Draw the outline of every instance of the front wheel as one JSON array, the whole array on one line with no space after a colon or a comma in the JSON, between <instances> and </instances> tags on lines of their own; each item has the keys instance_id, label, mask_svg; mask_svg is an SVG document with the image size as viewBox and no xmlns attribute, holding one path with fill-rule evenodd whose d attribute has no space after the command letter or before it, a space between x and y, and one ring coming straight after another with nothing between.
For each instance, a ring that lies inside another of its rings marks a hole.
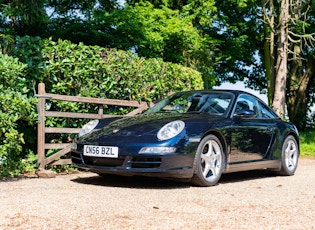
<instances>
[{"instance_id":1,"label":"front wheel","mask_svg":"<svg viewBox=\"0 0 315 230\"><path fill-rule=\"evenodd\" d=\"M194 174L191 180L192 183L199 186L212 186L216 184L220 179L225 166L225 159L221 142L216 136L212 135L208 135L201 141L197 149L197 150L194 162Z\"/></svg>"},{"instance_id":2,"label":"front wheel","mask_svg":"<svg viewBox=\"0 0 315 230\"><path fill-rule=\"evenodd\" d=\"M299 148L296 140L293 136L289 135L285 140L282 147L282 154L281 169L279 172L280 175L285 175L289 176L294 174L296 170L298 164L299 152Z\"/></svg>"}]
</instances>

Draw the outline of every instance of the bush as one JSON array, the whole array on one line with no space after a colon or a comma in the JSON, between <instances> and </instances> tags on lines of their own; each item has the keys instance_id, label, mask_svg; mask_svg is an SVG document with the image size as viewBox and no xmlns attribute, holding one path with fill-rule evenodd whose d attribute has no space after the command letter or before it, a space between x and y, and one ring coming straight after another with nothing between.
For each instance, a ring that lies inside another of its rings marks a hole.
<instances>
[{"instance_id":1,"label":"bush","mask_svg":"<svg viewBox=\"0 0 315 230\"><path fill-rule=\"evenodd\" d=\"M37 119L37 115L35 111L36 99L32 98L31 99L19 92L15 92L12 88L4 88L3 85L0 85L0 132L0 176L7 176L9 175L14 176L18 175L25 170L26 165L26 161L23 163L22 159L26 158L27 152L31 155L32 151L24 149L23 152L23 146L25 145L24 134L19 124L25 123L29 125L34 125Z\"/></svg>"},{"instance_id":2,"label":"bush","mask_svg":"<svg viewBox=\"0 0 315 230\"><path fill-rule=\"evenodd\" d=\"M17 175L22 171L24 171L27 164L29 165L27 161L22 161L23 158L27 158L26 155L30 156L33 152L23 148L26 143L24 139L24 131L28 130L22 128L26 125L33 126L37 120L36 107L36 99L32 98L28 98L26 94L28 91L24 84L26 80L24 76L26 65L19 62L18 59L0 53L0 130L0 175L5 176L9 175L13 176Z\"/></svg>"},{"instance_id":3,"label":"bush","mask_svg":"<svg viewBox=\"0 0 315 230\"><path fill-rule=\"evenodd\" d=\"M96 46L86 46L81 43L77 45L70 42L60 40L57 42L46 40L42 54L45 61L44 81L48 92L61 94L108 98L143 101L150 101L164 96L173 91L192 89L203 89L203 83L201 74L197 71L176 64L164 62L160 59L149 59L141 58L130 52L120 51L113 49L107 49Z\"/></svg>"},{"instance_id":4,"label":"bush","mask_svg":"<svg viewBox=\"0 0 315 230\"><path fill-rule=\"evenodd\" d=\"M25 75L25 70L27 66L27 65L22 63L16 58L14 58L5 54L0 53L0 84L6 88L10 87L14 89L16 91L26 91L25 84L26 80Z\"/></svg>"}]
</instances>

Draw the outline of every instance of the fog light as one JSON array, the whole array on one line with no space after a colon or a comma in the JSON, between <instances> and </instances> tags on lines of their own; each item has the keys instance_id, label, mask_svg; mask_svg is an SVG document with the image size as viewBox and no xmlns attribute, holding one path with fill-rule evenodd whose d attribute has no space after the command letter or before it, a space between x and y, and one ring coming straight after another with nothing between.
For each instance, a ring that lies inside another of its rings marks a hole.
<instances>
[{"instance_id":1,"label":"fog light","mask_svg":"<svg viewBox=\"0 0 315 230\"><path fill-rule=\"evenodd\" d=\"M175 147L143 147L139 152L139 154L166 154L173 153L177 150L176 149Z\"/></svg>"}]
</instances>

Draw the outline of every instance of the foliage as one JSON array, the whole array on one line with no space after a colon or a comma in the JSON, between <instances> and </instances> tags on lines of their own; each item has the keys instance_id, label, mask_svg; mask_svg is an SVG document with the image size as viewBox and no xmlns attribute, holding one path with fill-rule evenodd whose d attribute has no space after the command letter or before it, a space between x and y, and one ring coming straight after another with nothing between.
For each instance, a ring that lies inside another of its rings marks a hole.
<instances>
[{"instance_id":1,"label":"foliage","mask_svg":"<svg viewBox=\"0 0 315 230\"><path fill-rule=\"evenodd\" d=\"M217 39L217 48L214 52L217 60L213 73L220 79L220 82L227 81L229 82L244 81L247 87L266 92L268 86L274 85L274 80L277 72L283 69L288 69L286 85L285 90L286 94L281 103L286 103L290 120L301 130L306 127L307 108L312 102L313 91L315 80L314 69L314 33L315 23L313 15L315 11L314 0L310 1L293 1L289 9L291 17L288 21L289 36L286 36L290 42L288 58L288 64L286 68L278 68L276 64L277 57L282 57L277 48L279 37L279 25L280 5L281 1L268 0L264 1L238 1L231 0L227 1L216 1L215 5L218 13L213 25L203 30L211 39ZM268 4L273 5L273 7L267 8ZM273 97L272 93L268 92L270 97Z\"/></svg>"},{"instance_id":2,"label":"foliage","mask_svg":"<svg viewBox=\"0 0 315 230\"><path fill-rule=\"evenodd\" d=\"M25 86L29 89L33 87L32 83L35 82L40 82L43 80L42 75L43 67L44 69L43 63L42 50L43 44L43 40L39 37L23 36L25 37L16 36L15 39L15 48L12 55L19 58L19 61L27 65L25 69L26 73L25 72L25 77L27 82L25 82Z\"/></svg>"},{"instance_id":3,"label":"foliage","mask_svg":"<svg viewBox=\"0 0 315 230\"><path fill-rule=\"evenodd\" d=\"M0 29L0 33L4 33L14 35L25 35L25 34L33 36L39 35L46 31L46 27L48 23L48 17L45 10L44 6L45 0L24 0L14 1L4 0L0 0L0 12L1 10L0 19L1 24Z\"/></svg>"},{"instance_id":4,"label":"foliage","mask_svg":"<svg viewBox=\"0 0 315 230\"><path fill-rule=\"evenodd\" d=\"M11 35L5 34L0 34L0 52L4 54L12 55L12 51L14 50L14 39Z\"/></svg>"},{"instance_id":5,"label":"foliage","mask_svg":"<svg viewBox=\"0 0 315 230\"><path fill-rule=\"evenodd\" d=\"M0 125L1 129L0 134L0 143L2 151L8 149L6 153L1 154L11 156L11 151L16 151L16 158L13 157L12 160L17 162L19 157L23 158L31 152L37 150L33 147L36 145L36 132L34 125L37 119L36 104L36 99L28 97L29 90L28 85L28 80L26 76L27 70L27 65L20 62L15 58L0 53L0 118ZM25 135L29 138L24 139ZM8 162L11 158L7 157Z\"/></svg>"},{"instance_id":6,"label":"foliage","mask_svg":"<svg viewBox=\"0 0 315 230\"><path fill-rule=\"evenodd\" d=\"M261 55L264 55L259 51L263 51L263 36L262 29L263 24L261 20L261 13L259 9L259 4L254 1L216 1L215 5L218 10L218 14L214 22L212 27L206 28L205 32L211 37L217 39L217 47L216 51L217 61L215 66L214 73L219 78L221 83L225 81L234 83L238 81L244 81L248 87L258 90L262 90L266 88L267 82L261 60L263 60Z\"/></svg>"},{"instance_id":7,"label":"foliage","mask_svg":"<svg viewBox=\"0 0 315 230\"><path fill-rule=\"evenodd\" d=\"M160 58L167 62L178 63L198 70L203 74L206 87L212 87L217 78L208 74L213 70L214 58L212 51L214 41L208 37L203 35L194 25L194 20L202 13L196 13L193 16L188 13L193 10L187 6L182 11L169 9L164 4L157 8L149 2L145 1L141 1L132 5L127 5L122 9L115 9L110 14L105 10L99 10L94 13L95 17L94 26L98 28L107 28L98 30L98 36L103 37L106 44L102 44L102 47L106 45L112 47L125 50L131 50L142 57L153 58ZM210 16L209 12L214 11L211 7L204 8ZM212 1L206 1L205 6L211 5ZM211 20L207 18L208 26ZM201 23L206 24L200 18Z\"/></svg>"},{"instance_id":8,"label":"foliage","mask_svg":"<svg viewBox=\"0 0 315 230\"><path fill-rule=\"evenodd\" d=\"M209 27L213 19L213 13L215 9L213 0L191 1L184 1L180 3L161 1L161 2L137 1L128 6L128 1L124 4L120 1L115 0L111 1L55 0L32 0L30 5L24 0L5 4L0 6L4 13L0 15L0 33L9 34L22 37L38 35L42 38L52 37L56 41L60 39L69 40L78 45L81 41L86 45L96 45L136 52L140 57L153 58L160 58L164 61L178 63L195 69L202 72L206 88L212 88L217 78L211 74L216 58L213 54L216 41L203 33L201 27ZM25 49L21 45L27 40L17 41L18 51ZM32 66L36 66L37 60L28 59L33 62L30 66L30 70L34 70ZM33 40L34 48L39 45ZM37 6L31 8L32 3ZM32 52L37 51L32 48ZM24 57L25 53L19 57ZM25 57L30 57L27 53ZM40 55L35 56L40 59ZM38 72L30 72L34 74Z\"/></svg>"},{"instance_id":9,"label":"foliage","mask_svg":"<svg viewBox=\"0 0 315 230\"><path fill-rule=\"evenodd\" d=\"M300 133L300 142L301 156L304 157L308 157L315 158L315 131L314 129L312 130L308 130Z\"/></svg>"},{"instance_id":10,"label":"foliage","mask_svg":"<svg viewBox=\"0 0 315 230\"><path fill-rule=\"evenodd\" d=\"M262 8L264 22L265 46L264 52L265 56L266 75L268 79L268 98L274 109L280 116L284 116L286 102L287 112L290 119L300 130L306 128L306 119L310 97L312 85L314 85L315 73L315 59L312 57L314 52L314 9L314 1L300 1L298 0L277 2L272 0L266 0Z\"/></svg>"},{"instance_id":11,"label":"foliage","mask_svg":"<svg viewBox=\"0 0 315 230\"><path fill-rule=\"evenodd\" d=\"M24 88L25 78L24 73L25 75L25 69L27 65L20 62L17 58L13 58L5 54L0 53L0 74L1 72L0 84L4 87L11 87L17 89L15 90L24 91L27 90Z\"/></svg>"},{"instance_id":12,"label":"foliage","mask_svg":"<svg viewBox=\"0 0 315 230\"><path fill-rule=\"evenodd\" d=\"M86 46L81 43L77 45L70 42L60 40L56 42L50 40L46 42L43 52L43 57L46 61L45 63L44 80L48 92L61 94L121 99L129 100L148 101L157 99L166 95L170 92L187 89L197 88L199 89L203 87L200 73L191 69L172 63L164 62L160 59L145 59L131 53L114 49L107 49L96 46Z\"/></svg>"},{"instance_id":13,"label":"foliage","mask_svg":"<svg viewBox=\"0 0 315 230\"><path fill-rule=\"evenodd\" d=\"M314 107L309 107L308 110L309 108L308 115L306 121L307 125L307 129L315 129L315 114ZM313 97L315 96L313 95L312 95Z\"/></svg>"},{"instance_id":14,"label":"foliage","mask_svg":"<svg viewBox=\"0 0 315 230\"><path fill-rule=\"evenodd\" d=\"M23 152L23 147L26 143L24 136L24 130L21 130L20 124L26 123L30 125L34 125L37 119L37 115L35 111L36 99L30 98L20 92L16 92L13 88L6 88L0 83L0 128L0 175L3 176L11 175L12 176L18 175L21 171L25 171L26 163L21 160L27 156L23 154L27 151L25 149Z\"/></svg>"}]
</instances>

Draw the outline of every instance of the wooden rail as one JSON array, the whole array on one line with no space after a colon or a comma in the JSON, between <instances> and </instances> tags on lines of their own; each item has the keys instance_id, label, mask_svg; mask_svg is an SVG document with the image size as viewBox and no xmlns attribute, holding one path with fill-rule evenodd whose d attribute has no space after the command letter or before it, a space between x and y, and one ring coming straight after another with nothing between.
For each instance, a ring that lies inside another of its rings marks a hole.
<instances>
[{"instance_id":1,"label":"wooden rail","mask_svg":"<svg viewBox=\"0 0 315 230\"><path fill-rule=\"evenodd\" d=\"M48 165L56 165L71 164L71 159L66 159L56 160L59 158L70 152L71 148L71 143L53 144L45 142L46 134L51 133L79 133L80 128L68 128L46 127L45 124L46 117L53 117L76 118L99 119L116 116L112 115L104 114L103 105L113 105L127 107L134 107L135 109L131 112L124 116L133 116L139 113L148 107L148 105L146 102L142 102L111 99L93 98L61 95L46 93L45 90L45 84L41 82L38 86L38 94L35 95L39 98L38 105L38 114L39 118L38 123L38 133L37 150L39 169L44 169ZM59 100L73 102L77 102L94 104L98 104L98 114L86 113L60 112L56 111L46 111L45 108L47 100ZM48 149L62 149L48 157L46 157L45 151Z\"/></svg>"}]
</instances>

